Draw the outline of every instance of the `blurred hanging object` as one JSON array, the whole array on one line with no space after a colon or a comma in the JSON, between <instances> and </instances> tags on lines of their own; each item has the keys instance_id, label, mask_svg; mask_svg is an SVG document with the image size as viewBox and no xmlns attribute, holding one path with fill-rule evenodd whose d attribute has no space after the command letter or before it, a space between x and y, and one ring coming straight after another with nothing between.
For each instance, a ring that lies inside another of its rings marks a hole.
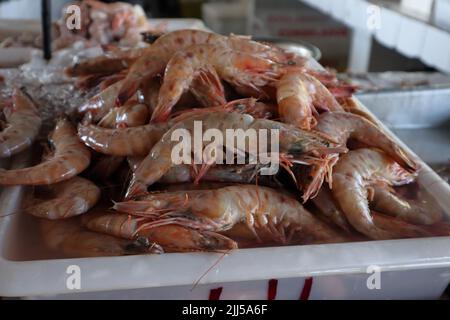
<instances>
[{"instance_id":1,"label":"blurred hanging object","mask_svg":"<svg viewBox=\"0 0 450 320\"><path fill-rule=\"evenodd\" d=\"M51 1L49 0L41 0L41 19L42 27L43 41L43 45L44 59L48 61L50 60L52 56L51 47L51 41L52 43L51 36Z\"/></svg>"}]
</instances>

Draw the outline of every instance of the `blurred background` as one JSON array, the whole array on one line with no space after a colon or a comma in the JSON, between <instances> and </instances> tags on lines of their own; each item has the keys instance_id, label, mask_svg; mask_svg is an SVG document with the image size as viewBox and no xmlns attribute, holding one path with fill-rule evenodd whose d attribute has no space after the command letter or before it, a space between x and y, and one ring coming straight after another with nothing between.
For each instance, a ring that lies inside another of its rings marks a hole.
<instances>
[{"instance_id":1,"label":"blurred background","mask_svg":"<svg viewBox=\"0 0 450 320\"><path fill-rule=\"evenodd\" d=\"M341 7L350 1L252 0L130 0L125 2L142 5L149 17L192 18L202 19L208 28L220 33L250 34L262 37L277 37L297 41L302 41L320 48L322 64L340 71L362 72L397 71L430 71L438 69L416 55L397 51L394 45L388 46L370 32L352 27L346 17L336 17L336 2ZM380 5L384 8L395 8L394 12L406 12L406 15L427 24L432 24L443 30L448 28L450 0L392 0L388 1L373 1L375 5ZM0 0L0 18L29 19L40 19L40 1L32 0ZM65 4L71 2L66 0L52 0L53 19L57 20L61 15L61 10ZM368 12L367 21L373 20L375 28L387 21L376 22L379 16L376 11ZM388 35L392 38L398 31L399 26L394 23ZM321 4L323 10L309 6L308 2ZM411 34L405 36L416 37L415 29L411 27ZM358 0L352 0L352 6L357 7ZM444 70L448 72L450 68L450 60ZM439 16L435 12L442 12Z\"/></svg>"},{"instance_id":2,"label":"blurred background","mask_svg":"<svg viewBox=\"0 0 450 320\"><path fill-rule=\"evenodd\" d=\"M339 77L357 87L360 100L372 110L376 116L390 127L425 160L449 179L450 144L448 131L450 118L450 0L131 0L126 2L139 5L143 8L150 22L155 25L168 23L166 18L180 27L208 29L223 34L251 34L254 39L271 42L319 60L321 65L337 72ZM29 32L32 25L37 35L31 39L39 46L41 0L0 0L0 48L5 34L9 32ZM63 6L74 1L62 0L50 0L53 22L61 18ZM24 20L35 20L34 24L29 24Z\"/></svg>"}]
</instances>

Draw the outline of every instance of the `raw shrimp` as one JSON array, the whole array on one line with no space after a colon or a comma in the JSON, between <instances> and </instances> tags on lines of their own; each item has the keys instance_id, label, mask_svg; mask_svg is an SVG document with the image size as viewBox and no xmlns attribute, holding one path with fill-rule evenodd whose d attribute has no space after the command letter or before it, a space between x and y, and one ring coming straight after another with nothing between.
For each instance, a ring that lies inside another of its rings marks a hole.
<instances>
[{"instance_id":1,"label":"raw shrimp","mask_svg":"<svg viewBox=\"0 0 450 320\"><path fill-rule=\"evenodd\" d=\"M152 111L156 108L158 101L158 97L161 85L160 80L158 79L152 79L144 82L141 87L138 95L139 99L139 101L147 106L151 112L152 113L154 112Z\"/></svg>"},{"instance_id":2,"label":"raw shrimp","mask_svg":"<svg viewBox=\"0 0 450 320\"><path fill-rule=\"evenodd\" d=\"M374 189L373 199L371 201L371 206L376 210L396 217L411 223L429 225L434 224L442 220L442 213L438 210L432 208L432 206L425 201L412 200L408 200L400 198L391 187L381 184L372 186Z\"/></svg>"},{"instance_id":3,"label":"raw shrimp","mask_svg":"<svg viewBox=\"0 0 450 320\"><path fill-rule=\"evenodd\" d=\"M369 207L368 199L369 198L369 191L373 193L370 187L373 183L381 182L391 185L403 185L414 181L416 175L407 171L385 153L376 149L358 149L341 156L334 169L333 176L333 186L332 191L334 199L336 200L351 225L360 232L373 239L386 239L395 238L396 234L377 227L374 223Z\"/></svg>"},{"instance_id":4,"label":"raw shrimp","mask_svg":"<svg viewBox=\"0 0 450 320\"><path fill-rule=\"evenodd\" d=\"M291 154L298 157L308 156L308 163L314 163L321 155L340 151L340 149L331 148L330 141L314 133L302 130L289 125L269 120L261 119L256 119L249 115L243 114L218 112L209 114L191 117L174 125L161 139L154 147L150 153L135 172L127 193L127 198L129 198L146 192L147 186L156 182L174 166L171 158L173 147L179 143L172 140L172 133L176 130L185 129L193 136L195 123L201 122L203 128L203 132L210 128L216 129L225 134L226 129L240 129L244 130L253 129L257 132L261 129L272 130L279 130L279 146L282 153ZM203 142L203 149L207 143Z\"/></svg>"},{"instance_id":5,"label":"raw shrimp","mask_svg":"<svg viewBox=\"0 0 450 320\"><path fill-rule=\"evenodd\" d=\"M142 126L148 123L150 116L149 110L147 106L136 101L130 101L122 107L114 108L109 111L109 113L97 124L101 127L108 128L125 128Z\"/></svg>"},{"instance_id":6,"label":"raw shrimp","mask_svg":"<svg viewBox=\"0 0 450 320\"><path fill-rule=\"evenodd\" d=\"M280 187L281 183L276 180L273 176L259 176L261 165L217 165L211 167L201 178L202 182L221 182L230 183L255 184L273 187ZM159 183L166 184L173 184L193 182L198 183L199 170L194 166L194 167L187 165L179 165L174 167L159 180Z\"/></svg>"},{"instance_id":7,"label":"raw shrimp","mask_svg":"<svg viewBox=\"0 0 450 320\"><path fill-rule=\"evenodd\" d=\"M237 244L232 240L217 233L205 231L196 230L178 225L166 225L149 229L141 228L147 223L151 221L147 218L134 217L124 214L103 210L87 215L83 217L83 223L88 229L126 239L138 239L137 241L141 243L152 242L157 244L163 248L164 252L182 252L205 251L215 251L213 252L228 251L237 248Z\"/></svg>"},{"instance_id":8,"label":"raw shrimp","mask_svg":"<svg viewBox=\"0 0 450 320\"><path fill-rule=\"evenodd\" d=\"M314 116L318 114L316 109L320 109L328 111L343 111L343 109L325 86L321 84L318 80L297 68L293 68L286 72L277 84L277 99L279 107L279 113L281 118L284 122L292 124L302 129L309 130L315 126L317 122Z\"/></svg>"},{"instance_id":9,"label":"raw shrimp","mask_svg":"<svg viewBox=\"0 0 450 320\"><path fill-rule=\"evenodd\" d=\"M101 194L100 190L95 184L90 181L80 177L75 177L71 179L49 186L50 192L53 196L51 199L34 199L34 204L25 208L24 212L35 216L41 218L52 220L57 220L64 219L83 214L93 207L98 201Z\"/></svg>"},{"instance_id":10,"label":"raw shrimp","mask_svg":"<svg viewBox=\"0 0 450 320\"><path fill-rule=\"evenodd\" d=\"M234 50L256 55L261 58L266 58L276 62L286 61L285 53L277 49L251 40L247 38L233 36L227 37L213 33L197 30L178 30L166 34L157 39L151 46L147 48L140 58L133 65L118 96L118 104L123 104L136 92L141 83L150 79L159 74L163 73L166 66L170 60L178 51L186 49L193 45L202 44L226 44Z\"/></svg>"},{"instance_id":11,"label":"raw shrimp","mask_svg":"<svg viewBox=\"0 0 450 320\"><path fill-rule=\"evenodd\" d=\"M173 118L173 121L176 122L182 121L186 119L195 115L206 114L213 112L220 112L220 111L241 113L244 114L248 114L258 119L269 119L276 118L277 114L277 109L276 105L259 102L254 98L247 98L245 99L235 100L228 103L227 104L214 107L198 108L190 109L181 112Z\"/></svg>"},{"instance_id":12,"label":"raw shrimp","mask_svg":"<svg viewBox=\"0 0 450 320\"><path fill-rule=\"evenodd\" d=\"M280 68L273 61L250 54L236 51L227 46L206 44L193 46L188 49L176 53L167 65L163 83L160 91L158 105L153 114L152 119L153 122L163 122L167 120L173 107L179 100L182 94L190 88L193 81L199 74L204 73L215 79L214 72L217 72L221 78L233 85L240 87L250 87L256 90L275 81L280 74ZM216 91L224 90L220 84L220 79L216 79L219 83L213 82Z\"/></svg>"},{"instance_id":13,"label":"raw shrimp","mask_svg":"<svg viewBox=\"0 0 450 320\"><path fill-rule=\"evenodd\" d=\"M88 90L93 88L99 85L106 77L110 76L109 74L105 75L103 74L97 75L99 74L93 74L95 75L91 75L83 76L79 77L75 83L75 85L78 89L83 90Z\"/></svg>"},{"instance_id":14,"label":"raw shrimp","mask_svg":"<svg viewBox=\"0 0 450 320\"><path fill-rule=\"evenodd\" d=\"M94 58L89 59L76 63L72 66L65 69L66 76L74 77L83 76L95 74L112 74L117 73L129 68L145 51L146 48L135 48L137 49L122 50L115 53L111 55L104 55Z\"/></svg>"},{"instance_id":15,"label":"raw shrimp","mask_svg":"<svg viewBox=\"0 0 450 320\"><path fill-rule=\"evenodd\" d=\"M352 227L347 220L344 214L336 205L332 197L330 189L325 186L323 186L320 190L316 197L311 200L319 210L325 216L336 225L340 227L340 228L348 233L351 233Z\"/></svg>"},{"instance_id":16,"label":"raw shrimp","mask_svg":"<svg viewBox=\"0 0 450 320\"><path fill-rule=\"evenodd\" d=\"M90 165L91 154L87 147L80 141L74 128L67 119L59 120L54 131L51 135L50 140L54 147L54 154L46 156L43 162L33 167L14 170L6 170L0 169L0 185L44 185L53 184L73 178L86 169Z\"/></svg>"},{"instance_id":17,"label":"raw shrimp","mask_svg":"<svg viewBox=\"0 0 450 320\"><path fill-rule=\"evenodd\" d=\"M379 128L361 116L345 112L333 112L320 115L317 127L315 129L337 140L338 143L345 145L350 137L351 138L359 141L370 147L376 147L382 150L409 171L416 171L418 167L417 163L407 155L405 151L394 141L390 138Z\"/></svg>"},{"instance_id":18,"label":"raw shrimp","mask_svg":"<svg viewBox=\"0 0 450 320\"><path fill-rule=\"evenodd\" d=\"M241 222L245 222L257 239L259 230L271 233L273 239L283 243L290 243L294 236L311 236L315 242L337 242L344 241L345 237L340 234L326 224L317 219L309 212L292 196L265 187L248 185L226 187L214 190L205 190L185 191L151 194L136 201L130 201L116 204L113 208L118 211L144 217L149 217L155 220L146 223L142 226L143 230L169 224L175 224L190 228L204 231L221 232L229 230Z\"/></svg>"},{"instance_id":19,"label":"raw shrimp","mask_svg":"<svg viewBox=\"0 0 450 320\"><path fill-rule=\"evenodd\" d=\"M70 258L109 256L116 256L157 253L162 253L162 249L156 245L149 245L141 243L138 241L126 240L103 234L90 231L83 228L78 218L61 221L40 220L40 227L42 236L47 247Z\"/></svg>"},{"instance_id":20,"label":"raw shrimp","mask_svg":"<svg viewBox=\"0 0 450 320\"><path fill-rule=\"evenodd\" d=\"M114 101L121 86L124 81L120 81L110 86L106 89L91 98L85 103L78 108L78 112L81 114L89 113L92 121L97 122L103 118L109 111L115 107Z\"/></svg>"},{"instance_id":21,"label":"raw shrimp","mask_svg":"<svg viewBox=\"0 0 450 320\"><path fill-rule=\"evenodd\" d=\"M15 89L12 98L12 104L2 108L7 122L7 126L0 134L0 158L10 157L24 150L32 145L38 134L42 123L41 119L35 105L27 95L19 89Z\"/></svg>"},{"instance_id":22,"label":"raw shrimp","mask_svg":"<svg viewBox=\"0 0 450 320\"><path fill-rule=\"evenodd\" d=\"M80 124L78 128L78 134L81 140L88 146L96 151L106 155L121 156L144 156L148 154L153 146L154 146L169 129L169 124L165 123L166 124L150 124L143 126L113 129L102 128L94 125L86 125Z\"/></svg>"},{"instance_id":23,"label":"raw shrimp","mask_svg":"<svg viewBox=\"0 0 450 320\"><path fill-rule=\"evenodd\" d=\"M122 157L113 156L101 155L96 161L91 170L89 170L89 174L98 179L104 181L112 176L116 172L117 172L120 167L123 163L125 159Z\"/></svg>"},{"instance_id":24,"label":"raw shrimp","mask_svg":"<svg viewBox=\"0 0 450 320\"><path fill-rule=\"evenodd\" d=\"M411 238L417 237L432 236L432 233L421 227L379 213L371 210L374 224L377 228L379 228L391 233L392 238L400 238L404 237ZM353 235L353 228L346 219L345 215L342 211L336 204L329 189L327 188L323 188L317 197L313 201L316 206L324 216L349 234ZM362 239L358 239L355 234L355 240L364 240Z\"/></svg>"}]
</instances>

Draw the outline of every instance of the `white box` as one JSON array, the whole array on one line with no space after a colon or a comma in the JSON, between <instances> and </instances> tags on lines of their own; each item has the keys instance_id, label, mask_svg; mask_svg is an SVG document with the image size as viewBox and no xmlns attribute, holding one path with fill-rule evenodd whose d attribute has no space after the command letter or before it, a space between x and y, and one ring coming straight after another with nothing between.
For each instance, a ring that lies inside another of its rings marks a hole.
<instances>
[{"instance_id":1,"label":"white box","mask_svg":"<svg viewBox=\"0 0 450 320\"><path fill-rule=\"evenodd\" d=\"M435 5L433 15L434 22L438 27L443 28L450 32L450 0L435 0Z\"/></svg>"}]
</instances>

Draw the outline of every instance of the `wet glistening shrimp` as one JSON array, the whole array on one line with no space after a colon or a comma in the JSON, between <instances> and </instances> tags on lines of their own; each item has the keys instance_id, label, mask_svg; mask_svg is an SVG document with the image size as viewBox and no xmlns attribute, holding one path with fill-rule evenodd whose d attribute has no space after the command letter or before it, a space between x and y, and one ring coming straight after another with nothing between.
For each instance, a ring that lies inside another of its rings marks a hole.
<instances>
[{"instance_id":1,"label":"wet glistening shrimp","mask_svg":"<svg viewBox=\"0 0 450 320\"><path fill-rule=\"evenodd\" d=\"M249 228L257 240L259 231L269 232L274 240L284 243L289 243L293 240L306 237L312 237L314 242L335 242L344 241L345 238L326 224L317 219L309 212L292 196L265 187L249 185L240 186L231 186L213 190L206 190L184 191L152 194L135 201L131 201L115 204L114 209L123 212L144 217L150 217L155 220L143 225L141 229L145 230L169 224L175 224L195 229L213 232L221 232L229 230L243 221Z\"/></svg>"},{"instance_id":2,"label":"wet glistening shrimp","mask_svg":"<svg viewBox=\"0 0 450 320\"><path fill-rule=\"evenodd\" d=\"M116 256L157 253L162 253L161 249L157 246L148 246L137 241L122 239L107 235L90 231L83 228L78 218L72 219L61 221L40 220L40 229L45 243L48 248L63 254L68 257L72 258L89 257Z\"/></svg>"},{"instance_id":3,"label":"wet glistening shrimp","mask_svg":"<svg viewBox=\"0 0 450 320\"><path fill-rule=\"evenodd\" d=\"M242 52L253 53L262 58L266 58L276 62L286 61L285 53L272 47L256 42L244 37L228 37L212 33L199 30L178 30L166 34L157 39L151 46L147 48L140 58L131 67L127 77L118 97L118 103L123 105L136 91L141 83L150 79L163 72L167 64L170 60L178 51L186 49L193 45L204 44L226 44L235 50Z\"/></svg>"},{"instance_id":4,"label":"wet glistening shrimp","mask_svg":"<svg viewBox=\"0 0 450 320\"><path fill-rule=\"evenodd\" d=\"M14 170L6 170L0 169L0 185L45 185L52 184L71 179L86 169L90 165L91 154L87 147L79 140L75 129L68 120L64 119L58 121L55 129L50 138L54 148L54 154L46 156L43 162L33 167Z\"/></svg>"},{"instance_id":5,"label":"wet glistening shrimp","mask_svg":"<svg viewBox=\"0 0 450 320\"><path fill-rule=\"evenodd\" d=\"M328 111L343 111L343 109L325 86L321 84L318 80L297 68L294 68L287 71L277 83L277 99L279 107L279 113L281 118L284 122L292 124L302 129L309 130L317 124L315 117L318 113L316 109L320 109Z\"/></svg>"},{"instance_id":6,"label":"wet glistening shrimp","mask_svg":"<svg viewBox=\"0 0 450 320\"><path fill-rule=\"evenodd\" d=\"M406 221L417 224L432 225L442 220L443 216L441 212L425 201L411 200L401 198L400 196L395 194L395 190L388 186L381 184L372 186L374 190L373 198L371 201L371 205L376 210L399 218Z\"/></svg>"},{"instance_id":7,"label":"wet glistening shrimp","mask_svg":"<svg viewBox=\"0 0 450 320\"><path fill-rule=\"evenodd\" d=\"M32 145L38 134L41 127L42 120L41 119L35 105L27 95L19 89L15 89L12 96L12 103L6 105L3 109L7 124L6 128L0 133L0 158L10 157L24 150Z\"/></svg>"},{"instance_id":8,"label":"wet glistening shrimp","mask_svg":"<svg viewBox=\"0 0 450 320\"><path fill-rule=\"evenodd\" d=\"M232 101L223 105L212 107L198 108L190 109L183 111L179 112L179 114L174 115L173 122L179 122L196 115L207 114L213 112L233 112L247 114L259 119L261 118L265 119L269 119L276 118L277 114L276 106L271 104L259 102L254 98L246 98Z\"/></svg>"},{"instance_id":9,"label":"wet glistening shrimp","mask_svg":"<svg viewBox=\"0 0 450 320\"><path fill-rule=\"evenodd\" d=\"M334 198L350 223L355 229L373 239L388 239L396 237L395 233L389 232L377 227L374 223L369 207L369 192L373 192L369 186L378 182L383 182L389 185L403 185L411 182L417 177L403 168L396 162L386 154L376 149L358 149L341 156L334 169L333 176L333 186L332 193Z\"/></svg>"},{"instance_id":10,"label":"wet glistening shrimp","mask_svg":"<svg viewBox=\"0 0 450 320\"><path fill-rule=\"evenodd\" d=\"M153 243L157 246L162 248L166 252L180 252L211 251L216 252L233 250L237 248L236 242L226 237L216 233L205 231L196 230L178 225L174 224L161 226L148 229L144 225L152 220L146 218L136 217L125 214L118 213L105 210L100 210L92 214L83 217L83 224L90 230L126 239L135 240L139 243Z\"/></svg>"},{"instance_id":11,"label":"wet glistening shrimp","mask_svg":"<svg viewBox=\"0 0 450 320\"><path fill-rule=\"evenodd\" d=\"M371 211L373 222L376 227L385 231L390 234L391 238L387 238L385 239L398 238L402 238L404 237L409 238L429 236L433 234L422 227L384 215L374 211ZM358 239L358 235L354 233L354 229L348 222L342 210L338 207L330 191L325 188L321 190L317 198L313 200L315 205L319 208L321 214L325 215L326 218L330 220L348 233L352 235L357 239ZM366 240L360 238L359 240Z\"/></svg>"},{"instance_id":12,"label":"wet glistening shrimp","mask_svg":"<svg viewBox=\"0 0 450 320\"><path fill-rule=\"evenodd\" d=\"M100 197L100 190L95 184L90 181L80 177L74 177L72 179L48 186L50 193L54 196L50 199L34 199L34 204L25 208L23 211L34 216L51 220L57 220L64 219L83 214L93 207L98 201Z\"/></svg>"},{"instance_id":13,"label":"wet glistening shrimp","mask_svg":"<svg viewBox=\"0 0 450 320\"><path fill-rule=\"evenodd\" d=\"M168 123L162 123L160 124L150 124L142 126L126 128L108 129L93 125L84 125L80 124L78 128L78 134L81 140L88 146L98 152L109 155L118 156L144 156L148 154L152 148L161 138L169 128Z\"/></svg>"},{"instance_id":14,"label":"wet glistening shrimp","mask_svg":"<svg viewBox=\"0 0 450 320\"><path fill-rule=\"evenodd\" d=\"M233 85L240 87L249 87L256 90L261 87L273 82L279 75L279 69L273 61L250 54L236 51L227 46L217 45L197 45L175 54L168 64L166 70L163 84L160 91L158 105L153 114L152 121L157 122L162 122L167 120L173 107L178 101L183 93L189 89L193 81L199 73L214 74L211 69L215 70L221 78ZM220 79L219 78L216 91L221 91Z\"/></svg>"},{"instance_id":15,"label":"wet glistening shrimp","mask_svg":"<svg viewBox=\"0 0 450 320\"><path fill-rule=\"evenodd\" d=\"M151 152L144 160L134 174L127 193L127 198L147 192L147 186L156 182L174 166L171 156L173 148L178 142L172 140L172 134L175 130L184 129L193 135L196 121L201 121L204 131L210 128L214 128L224 133L229 128L248 130L252 128L256 130L263 129L274 129L279 130L280 138L280 152L290 154L300 157L307 155L309 163L314 163L316 159L322 155L339 151L330 147L330 142L326 139L309 131L305 131L288 125L269 120L261 119L256 119L249 115L245 114L217 112L219 113L206 114L189 118L174 125L161 139L154 147ZM206 146L207 142L203 142L202 149ZM206 163L203 169L207 169L208 165ZM203 174L206 170L202 170Z\"/></svg>"},{"instance_id":16,"label":"wet glistening shrimp","mask_svg":"<svg viewBox=\"0 0 450 320\"><path fill-rule=\"evenodd\" d=\"M418 166L414 159L408 156L404 150L383 131L378 127L363 117L351 113L343 112L334 112L330 113L325 113L319 116L316 130L321 132L336 139L338 143L345 145L350 137L351 138L359 141L370 147L376 147L384 151L407 170L414 171L418 170Z\"/></svg>"}]
</instances>

